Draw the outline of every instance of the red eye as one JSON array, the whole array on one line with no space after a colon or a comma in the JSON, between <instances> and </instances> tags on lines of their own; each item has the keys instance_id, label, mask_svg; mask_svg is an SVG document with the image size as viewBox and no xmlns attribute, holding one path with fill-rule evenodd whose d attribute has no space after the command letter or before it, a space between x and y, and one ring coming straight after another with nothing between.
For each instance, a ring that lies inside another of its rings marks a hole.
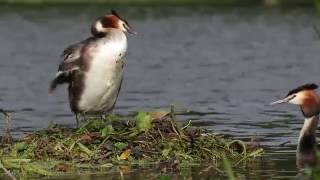
<instances>
[{"instance_id":1,"label":"red eye","mask_svg":"<svg viewBox=\"0 0 320 180\"><path fill-rule=\"evenodd\" d=\"M289 101L295 98L296 96L297 95L293 95L289 100Z\"/></svg>"}]
</instances>

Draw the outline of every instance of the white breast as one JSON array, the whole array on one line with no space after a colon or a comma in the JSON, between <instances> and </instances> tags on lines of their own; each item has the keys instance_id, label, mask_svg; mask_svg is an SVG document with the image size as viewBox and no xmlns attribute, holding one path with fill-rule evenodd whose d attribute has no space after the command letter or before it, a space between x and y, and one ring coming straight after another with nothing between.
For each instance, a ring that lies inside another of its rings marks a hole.
<instances>
[{"instance_id":1,"label":"white breast","mask_svg":"<svg viewBox=\"0 0 320 180\"><path fill-rule=\"evenodd\" d=\"M116 100L123 76L123 67L125 59L125 55L127 50L127 40L125 34L122 32L116 32L116 34L105 37L98 40L91 50L93 50L90 68L86 74L84 82L84 89L78 105L80 110L86 112L109 111L113 106Z\"/></svg>"}]
</instances>

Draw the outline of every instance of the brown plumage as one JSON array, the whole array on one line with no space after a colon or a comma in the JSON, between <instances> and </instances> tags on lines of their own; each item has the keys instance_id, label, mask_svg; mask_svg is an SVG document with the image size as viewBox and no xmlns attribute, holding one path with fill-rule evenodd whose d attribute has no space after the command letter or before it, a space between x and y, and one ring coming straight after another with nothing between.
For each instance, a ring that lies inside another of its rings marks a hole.
<instances>
[{"instance_id":1,"label":"brown plumage","mask_svg":"<svg viewBox=\"0 0 320 180\"><path fill-rule=\"evenodd\" d=\"M296 163L299 168L303 168L307 165L313 165L317 163L316 148L315 150L316 142L316 131L318 124L319 120L320 106L320 98L317 94L315 90L318 86L314 84L306 84L294 89L290 91L284 99L279 100L270 104L274 104L289 103L299 105L303 114L305 118L304 124L300 132L297 149L296 158Z\"/></svg>"},{"instance_id":2,"label":"brown plumage","mask_svg":"<svg viewBox=\"0 0 320 180\"><path fill-rule=\"evenodd\" d=\"M49 92L52 93L56 88L58 86L65 83L69 85L68 89L70 106L72 111L77 114L92 113L103 113L112 110L117 99L120 90L123 77L123 71L127 48L127 40L124 32L135 33L126 21L124 21L114 10L112 13L99 18L94 22L91 28L92 37L90 37L78 43L71 45L63 51L62 58L63 59L59 66L56 76L52 81L49 88Z\"/></svg>"}]
</instances>

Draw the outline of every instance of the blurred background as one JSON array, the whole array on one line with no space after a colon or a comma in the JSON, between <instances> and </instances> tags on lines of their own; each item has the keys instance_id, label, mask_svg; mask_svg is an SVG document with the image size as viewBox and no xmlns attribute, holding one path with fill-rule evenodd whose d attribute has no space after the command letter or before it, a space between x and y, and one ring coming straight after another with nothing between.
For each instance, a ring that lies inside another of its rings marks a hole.
<instances>
[{"instance_id":1,"label":"blurred background","mask_svg":"<svg viewBox=\"0 0 320 180\"><path fill-rule=\"evenodd\" d=\"M180 116L181 120L192 120L193 125L207 128L209 131L223 134L248 141L255 140L265 147L270 163L258 167L246 176L257 178L277 176L278 177L294 177L297 173L295 166L295 151L298 135L303 122L299 107L287 105L271 107L269 103L287 94L288 91L302 84L312 82L319 84L319 55L320 39L318 31L320 27L318 8L320 1L304 0L108 0L1 0L0 8L0 108L13 112L12 132L15 137L21 137L28 132L47 127L51 122L72 126L76 123L69 108L66 87L59 88L54 94L49 96L47 92L50 80L54 77L63 49L71 44L82 40L90 36L90 25L96 18L114 9L130 23L139 34L135 36L129 36L129 50L125 73L125 81L113 113L128 115L140 110L168 109L170 104L174 104L180 112L185 112ZM4 129L5 123L1 121L0 126Z\"/></svg>"},{"instance_id":2,"label":"blurred background","mask_svg":"<svg viewBox=\"0 0 320 180\"><path fill-rule=\"evenodd\" d=\"M77 4L81 3L84 4L95 4L100 3L100 4L123 5L161 5L196 5L194 4L201 5L250 5L254 4L271 5L310 5L314 4L316 0L2 0L3 3L20 4Z\"/></svg>"}]
</instances>

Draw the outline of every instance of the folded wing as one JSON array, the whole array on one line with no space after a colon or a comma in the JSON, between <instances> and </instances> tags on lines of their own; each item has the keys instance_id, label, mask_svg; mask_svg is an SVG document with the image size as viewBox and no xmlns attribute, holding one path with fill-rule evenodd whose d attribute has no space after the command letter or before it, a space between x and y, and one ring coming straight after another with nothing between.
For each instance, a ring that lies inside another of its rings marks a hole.
<instances>
[{"instance_id":1,"label":"folded wing","mask_svg":"<svg viewBox=\"0 0 320 180\"><path fill-rule=\"evenodd\" d=\"M59 66L58 71L56 74L56 77L51 81L49 89L49 93L51 93L55 90L58 85L66 83L69 83L71 79L71 75L73 71L79 70L79 60L81 56L81 51L84 45L83 41L79 43L75 44L68 47L64 50L61 56L62 60L62 61Z\"/></svg>"}]
</instances>

